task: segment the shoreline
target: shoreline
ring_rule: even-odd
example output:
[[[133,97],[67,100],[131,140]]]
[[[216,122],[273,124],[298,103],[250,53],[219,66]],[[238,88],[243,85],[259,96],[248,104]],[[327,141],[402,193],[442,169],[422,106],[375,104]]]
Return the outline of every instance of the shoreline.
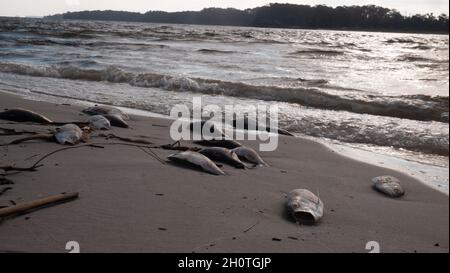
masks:
[[[449,196],[449,182],[448,173],[444,175],[440,169],[446,169],[445,167],[414,161],[410,161],[404,158],[385,154],[381,154],[374,151],[363,150],[350,145],[334,143],[330,140],[325,140],[308,136],[302,136],[297,134],[296,137],[305,138],[327,147],[340,155],[363,163],[367,163],[384,168],[388,168],[416,178],[423,184]],[[55,100],[51,102],[56,103],[61,100],[76,104],[79,108],[91,105],[98,102],[90,101],[83,101],[78,99],[61,97],[56,97],[45,94],[41,94],[37,95],[31,92],[29,95],[21,94],[15,94],[14,91],[2,90],[0,88],[0,93],[10,94],[34,101],[43,101],[41,98],[47,97]],[[154,118],[159,118],[171,120],[169,116],[144,110],[118,106],[114,106],[131,115]],[[375,158],[381,159],[381,161],[386,161],[392,166],[387,166],[374,159]],[[423,170],[416,171],[412,168],[419,166]],[[438,170],[437,172],[433,170],[434,168]],[[374,156],[372,159],[369,155]]]
[[[10,199],[18,203],[62,192],[80,191],[80,199],[60,206],[45,209],[0,223],[0,252],[16,251],[27,252],[63,252],[67,241],[78,241],[83,252],[365,252],[365,242],[379,241],[382,252],[448,252],[449,218],[448,196],[428,187],[416,179],[405,174],[354,160],[338,154],[322,144],[303,138],[281,137],[278,151],[261,154],[272,167],[241,171],[225,166],[226,177],[215,177],[195,171],[160,163],[137,149],[113,146],[102,149],[79,149],[49,158],[37,173],[19,173],[10,177],[16,184],[0,198],[0,205],[7,205]],[[284,214],[284,195],[295,188],[306,188],[319,194],[325,205],[325,217],[319,225],[310,227],[295,225]],[[32,101],[0,92],[0,107],[22,107],[37,111],[56,120],[82,119],[79,106]],[[171,141],[168,134],[169,119],[132,115],[131,129],[112,129],[113,133],[128,137],[145,136],[156,144],[166,144]],[[30,156],[49,152],[62,147],[52,143],[31,142],[16,146],[0,147],[1,161],[23,165],[33,162]],[[400,179],[407,192],[406,197],[396,200],[387,198],[371,189],[371,178],[382,175],[394,175]],[[6,124],[2,121],[2,127],[38,129],[43,126]],[[165,158],[170,152],[157,150],[158,157]],[[245,145],[256,147],[257,143],[246,141]],[[248,232],[242,231],[256,224],[255,228]],[[1,137],[2,142],[11,137]],[[106,142],[95,138],[94,142]]]

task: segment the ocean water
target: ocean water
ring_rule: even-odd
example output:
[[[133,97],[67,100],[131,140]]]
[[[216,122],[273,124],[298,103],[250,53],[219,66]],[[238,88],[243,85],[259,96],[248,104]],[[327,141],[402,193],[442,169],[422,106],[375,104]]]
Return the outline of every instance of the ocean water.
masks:
[[[449,35],[437,35],[313,30],[274,29],[111,22],[49,21],[34,19],[0,19],[0,89],[7,90],[33,98],[58,101],[71,100],[103,103],[147,111],[168,116],[171,107],[177,104],[191,105],[193,96],[202,96],[205,104],[237,104],[247,106],[258,104],[278,105],[280,110],[280,126],[300,136],[307,136],[327,142],[436,167],[447,167],[449,148]]]

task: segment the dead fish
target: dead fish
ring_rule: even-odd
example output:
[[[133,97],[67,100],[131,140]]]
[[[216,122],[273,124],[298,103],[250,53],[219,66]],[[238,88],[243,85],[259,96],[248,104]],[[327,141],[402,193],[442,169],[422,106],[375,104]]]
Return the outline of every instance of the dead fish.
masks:
[[[111,106],[99,106],[97,105],[93,107],[89,107],[81,112],[91,115],[101,115],[103,116],[110,121],[111,125],[117,127],[125,128],[129,128],[129,126],[127,122],[126,121],[130,119],[128,115],[119,109]]]
[[[8,109],[3,112],[0,113],[0,119],[17,122],[31,122],[43,124],[51,124],[52,122],[51,120],[44,116],[38,113],[29,110],[18,108],[14,109]]]
[[[213,140],[208,140],[194,141],[194,143],[204,146],[213,147],[220,147],[230,149],[234,149],[242,146],[242,144],[236,141],[229,139],[211,139]]]
[[[91,127],[96,130],[107,130],[111,129],[111,125],[110,121],[103,116],[101,115],[96,115],[88,118],[88,121]]]
[[[390,176],[381,176],[372,179],[374,189],[388,196],[393,198],[397,198],[403,196],[405,193],[405,191],[400,184],[400,182],[396,177]]]
[[[279,128],[276,127],[272,128],[268,126],[264,126],[259,124],[259,122],[253,119],[246,117],[245,118],[236,120],[237,119],[233,120],[233,127],[236,129],[246,130],[253,129],[265,131],[270,132],[276,132],[281,135],[294,136],[294,135],[286,130]]]
[[[92,107],[90,107],[82,111],[84,113],[91,115],[104,115],[102,116],[109,115],[116,115],[120,116],[123,120],[128,120],[130,119],[128,115],[119,109],[115,107],[109,106],[102,106],[96,105]]]
[[[175,154],[169,156],[168,159],[174,162],[179,163],[192,165],[200,168],[204,171],[211,174],[216,175],[225,175],[225,173],[213,162],[210,159],[203,155],[199,153],[190,151],[186,151],[181,153]]]
[[[129,126],[127,122],[123,119],[121,115],[112,114],[114,115],[107,114],[103,114],[105,115],[101,115],[104,117],[109,121],[112,126],[123,128],[129,128]]]
[[[38,134],[31,136],[18,139],[12,141],[7,145],[16,145],[27,141],[38,140],[44,140],[52,142],[56,141],[57,142],[62,145],[67,144],[73,144],[71,145],[77,144],[82,141],[86,141],[88,133],[80,129],[77,125],[73,124],[67,124],[61,127],[57,127],[55,133],[43,134]]]
[[[251,148],[247,147],[236,147],[238,148],[234,148],[232,151],[236,153],[236,154],[240,159],[245,160],[249,162],[258,166],[268,166],[268,164],[264,162],[264,161],[259,155],[256,151]]]
[[[200,150],[199,152],[207,157],[212,160],[228,164],[236,168],[243,169],[245,169],[245,164],[241,162],[239,158],[236,154],[236,153],[231,150],[225,148],[219,147],[212,147],[208,148],[205,148]]]
[[[55,131],[54,137],[58,143],[63,145],[68,144],[74,145],[84,140],[84,137],[83,132],[77,125],[73,124],[68,124],[61,127],[56,128],[56,133]]]
[[[210,121],[206,120],[207,121],[203,120],[204,121],[195,121],[190,123],[190,129],[192,133],[199,135],[206,135],[212,137],[225,137],[225,135],[222,130],[215,125],[215,124]],[[210,129],[206,131],[204,129]],[[200,131],[197,130],[200,129]]]
[[[320,221],[323,216],[323,212],[324,206],[321,200],[315,195],[311,192],[307,190],[303,189],[298,189],[290,192],[287,197],[286,207],[289,212],[295,219],[299,224],[305,224],[309,225],[314,224]]]

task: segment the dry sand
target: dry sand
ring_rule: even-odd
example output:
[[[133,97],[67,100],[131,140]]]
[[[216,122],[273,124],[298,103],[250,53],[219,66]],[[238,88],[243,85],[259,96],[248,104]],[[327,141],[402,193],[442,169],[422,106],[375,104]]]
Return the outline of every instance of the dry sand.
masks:
[[[19,203],[63,192],[80,192],[80,198],[72,202],[34,212],[30,214],[7,220],[0,224],[0,252],[64,252],[67,241],[78,241],[82,252],[366,252],[365,247],[368,241],[378,241],[382,252],[449,252],[449,200],[447,196],[428,187],[413,178],[398,172],[369,165],[339,155],[320,144],[300,138],[281,137],[278,151],[261,154],[271,167],[243,171],[224,166],[227,176],[217,177],[159,162],[135,147],[108,146],[104,149],[84,148],[67,151],[48,158],[38,172],[17,174],[9,177],[15,182],[13,189],[0,196],[0,206],[10,206],[10,200]],[[286,217],[284,207],[285,193],[296,188],[305,188],[319,194],[325,205],[325,216],[318,226],[298,226]],[[79,107],[31,101],[0,92],[0,109],[18,107],[32,109],[58,121],[82,120]],[[35,142],[14,146],[0,147],[0,165],[15,163],[19,166],[29,166],[41,156],[62,146],[52,143]],[[123,136],[134,137],[144,135],[157,144],[171,143],[168,133],[169,120],[132,116],[131,129],[112,129],[113,133]],[[400,179],[407,192],[406,196],[397,200],[388,198],[371,189],[371,178],[381,175],[394,175]],[[46,130],[43,126],[10,124],[0,120],[0,127],[36,130]],[[101,143],[114,142],[94,137],[91,142]],[[155,150],[164,159],[170,151]],[[15,138],[0,136],[0,144]],[[243,142],[256,149],[257,143]]]

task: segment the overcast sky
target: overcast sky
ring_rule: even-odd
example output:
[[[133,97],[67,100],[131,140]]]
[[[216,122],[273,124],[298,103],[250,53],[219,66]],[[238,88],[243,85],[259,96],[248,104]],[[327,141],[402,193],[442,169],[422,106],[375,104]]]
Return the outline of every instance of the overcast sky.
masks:
[[[281,1],[273,0],[164,0],[160,1],[152,0],[0,0],[0,16],[42,16],[69,11],[90,10],[103,10],[108,9],[144,12],[150,10],[180,11],[181,10],[199,10],[206,7],[232,7],[241,9],[250,8],[276,2],[282,3],[309,4],[307,5],[325,4],[330,6],[349,5],[357,5],[374,4],[390,8],[394,8],[405,14],[409,15],[417,13],[427,13],[432,12],[436,14],[444,13],[449,14],[449,8],[448,0],[285,0]]]

